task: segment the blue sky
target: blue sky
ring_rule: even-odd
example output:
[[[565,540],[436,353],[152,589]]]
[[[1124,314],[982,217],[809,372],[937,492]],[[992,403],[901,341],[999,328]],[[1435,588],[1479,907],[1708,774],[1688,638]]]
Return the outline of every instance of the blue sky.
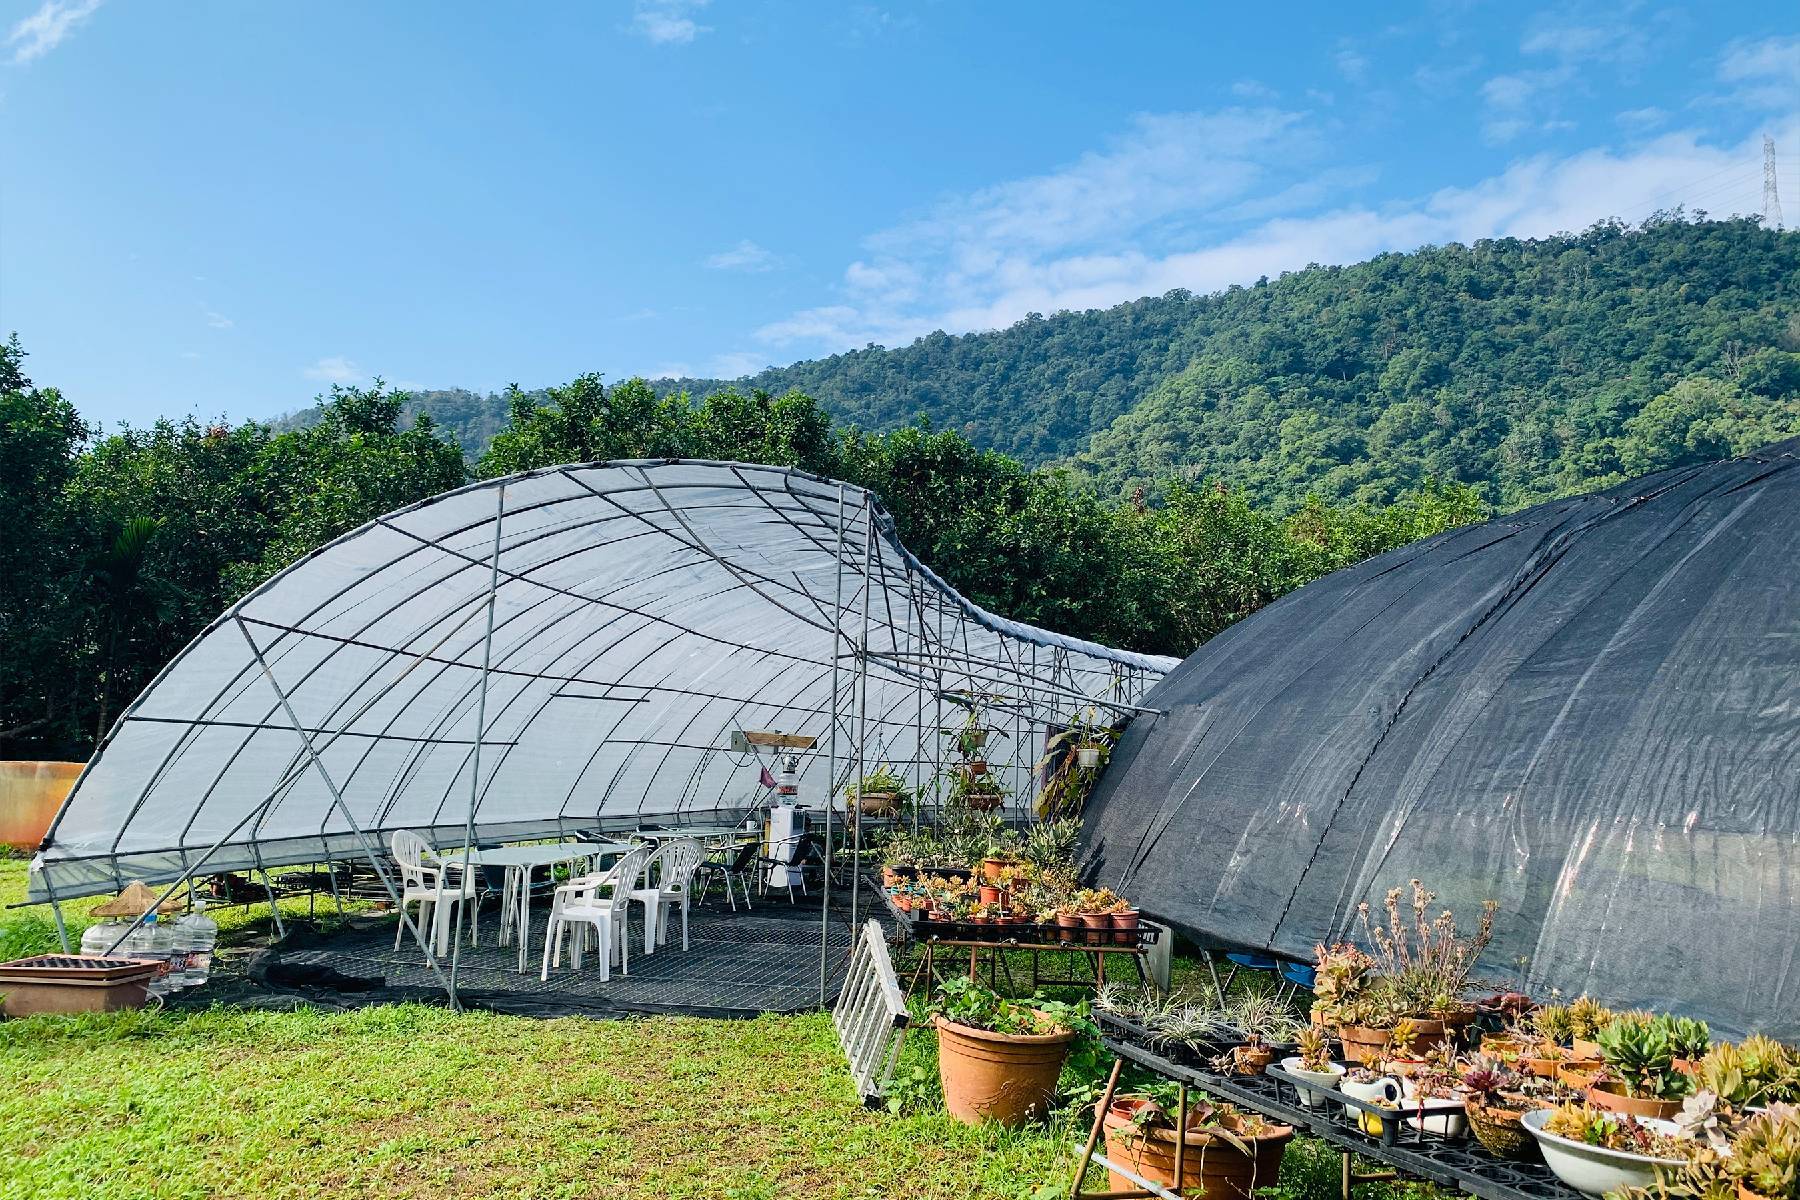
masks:
[[[1497,234],[1536,235],[1682,203],[1720,213],[1761,209],[1761,135],[1776,136],[1789,225],[1800,220],[1800,7],[1785,2],[1690,5],[995,3],[848,4],[658,0],[557,4],[0,0],[0,121],[8,160],[0,186],[0,329],[20,332],[34,379],[61,387],[92,421],[144,423],[158,415],[267,416],[302,406],[331,383],[382,377],[410,387],[549,385],[581,373],[732,375],[854,346],[1004,325],[1032,311],[1099,306],[1180,286],[1203,291],[1318,262]]]

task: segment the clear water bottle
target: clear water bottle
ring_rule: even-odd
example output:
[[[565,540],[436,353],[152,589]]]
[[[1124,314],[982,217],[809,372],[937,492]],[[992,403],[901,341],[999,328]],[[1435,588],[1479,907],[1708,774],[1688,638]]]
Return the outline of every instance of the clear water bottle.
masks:
[[[202,985],[207,981],[218,936],[218,925],[205,914],[205,901],[196,899],[192,912],[175,923],[179,945],[185,956],[185,964],[180,986],[189,987]]]
[[[147,959],[159,964],[157,972],[152,977],[148,992],[155,997],[165,995],[174,989],[170,969],[173,964],[173,938],[169,927],[161,924],[157,913],[151,912],[145,914],[137,936],[138,949],[131,957]]]
[[[97,957],[111,955],[117,957],[125,957],[130,955],[130,939],[114,950],[114,945],[127,930],[125,923],[115,920],[103,920],[89,926],[82,935],[80,953],[84,956]]]

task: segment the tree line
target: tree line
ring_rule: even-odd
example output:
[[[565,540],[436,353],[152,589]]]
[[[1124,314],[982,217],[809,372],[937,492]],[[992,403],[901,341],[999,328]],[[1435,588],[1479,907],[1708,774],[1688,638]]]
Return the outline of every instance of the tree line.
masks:
[[[608,387],[597,374],[531,394],[511,389],[506,421],[471,468],[453,438],[426,415],[407,418],[407,395],[382,386],[334,388],[304,426],[170,420],[102,435],[56,389],[31,382],[17,338],[0,350],[0,499],[7,511],[0,552],[0,758],[85,758],[126,703],[208,622],[244,593],[325,542],[383,513],[479,478],[563,463],[642,457],[714,458],[793,466],[868,487],[887,504],[908,547],[971,600],[1001,614],[1111,645],[1182,657],[1221,629],[1304,582],[1387,549],[1487,515],[1483,501],[1467,486],[1429,482],[1388,505],[1336,504],[1314,499],[1280,512],[1222,484],[1174,480],[1158,487],[1156,500],[1106,498],[1063,470],[1037,469],[923,422],[882,433],[837,424],[818,401],[802,392],[724,389],[698,399],[635,379]]]

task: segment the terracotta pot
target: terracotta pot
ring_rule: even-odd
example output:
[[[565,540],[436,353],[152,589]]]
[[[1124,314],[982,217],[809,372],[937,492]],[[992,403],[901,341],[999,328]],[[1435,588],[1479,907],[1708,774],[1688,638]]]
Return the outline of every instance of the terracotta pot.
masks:
[[[971,759],[963,764],[963,770],[970,778],[986,775],[989,770],[989,765],[984,759]]]
[[[1736,1192],[1739,1200],[1772,1200],[1772,1199],[1752,1189],[1746,1181],[1739,1179],[1736,1184]]]
[[[1343,1048],[1345,1058],[1362,1066],[1374,1067],[1385,1057],[1390,1031],[1385,1029],[1345,1024],[1338,1027],[1338,1036]]]
[[[1079,915],[1079,919],[1086,932],[1085,939],[1088,944],[1104,944],[1110,940],[1108,933],[1112,926],[1110,914],[1100,913],[1084,913]]]
[[[901,885],[901,878],[892,866],[884,866],[881,873],[881,877],[884,888],[892,889]]]
[[[1520,1070],[1533,1075],[1549,1079],[1556,1078],[1558,1068],[1562,1060],[1553,1058],[1528,1055],[1522,1055],[1516,1060]]]
[[[1037,1035],[1012,1035],[989,1032],[945,1020],[942,1016],[933,1018],[939,1037],[939,1071],[947,1110],[964,1123],[977,1124],[984,1119],[1015,1127],[1046,1111],[1053,1100],[1057,1081],[1075,1034],[1071,1031]]]
[[[979,812],[990,812],[1000,807],[1004,798],[997,792],[992,793],[966,793],[964,799],[968,809]]]
[[[978,899],[981,904],[998,905],[1001,901],[1002,890],[996,885],[991,884],[978,885]]]
[[[1516,1035],[1503,1033],[1485,1033],[1479,1044],[1479,1050],[1483,1053],[1502,1058],[1518,1059],[1534,1048]]]
[[[1623,1113],[1633,1116],[1672,1119],[1682,1111],[1683,1101],[1633,1097],[1625,1094],[1623,1083],[1612,1080],[1591,1083],[1587,1089],[1587,1099],[1596,1107],[1607,1111]]]
[[[1603,1058],[1601,1047],[1597,1042],[1584,1039],[1572,1039],[1570,1049],[1570,1056],[1577,1059],[1593,1059],[1598,1060]]]
[[[7,1017],[111,1011],[141,1007],[145,1002],[150,981],[164,964],[138,959],[55,954],[31,957],[0,963],[0,994]]]
[[[1181,1179],[1175,1178],[1176,1133],[1171,1129],[1140,1129],[1131,1118],[1146,1101],[1139,1096],[1116,1099],[1104,1118],[1106,1157],[1150,1181],[1171,1189],[1189,1189],[1212,1200],[1230,1197],[1250,1200],[1255,1189],[1277,1185],[1283,1151],[1295,1133],[1291,1126],[1269,1124],[1259,1136],[1233,1135],[1248,1146],[1249,1154],[1210,1130],[1188,1130],[1183,1138]],[[1114,1172],[1110,1175],[1113,1190],[1130,1191],[1139,1186]]]
[[[1275,1050],[1267,1045],[1241,1045],[1233,1049],[1232,1054],[1233,1069],[1236,1074],[1252,1076],[1261,1075],[1274,1060]]]
[[[1513,1109],[1483,1106],[1471,1098],[1464,1101],[1471,1130],[1479,1143],[1487,1150],[1498,1157],[1518,1161],[1531,1161],[1539,1157],[1537,1142],[1520,1123],[1523,1113]]]
[[[1602,1062],[1597,1059],[1580,1060],[1566,1059],[1556,1064],[1554,1078],[1572,1088],[1584,1089],[1594,1082],[1602,1068]]]
[[[1114,931],[1113,940],[1116,944],[1133,945],[1137,942],[1137,933],[1140,922],[1140,915],[1136,910],[1122,912],[1117,912],[1110,914],[1111,925]]]
[[[1072,931],[1082,928],[1082,922],[1079,916],[1068,914],[1058,914],[1055,919],[1056,924],[1064,941],[1071,942],[1078,942],[1084,939]]]

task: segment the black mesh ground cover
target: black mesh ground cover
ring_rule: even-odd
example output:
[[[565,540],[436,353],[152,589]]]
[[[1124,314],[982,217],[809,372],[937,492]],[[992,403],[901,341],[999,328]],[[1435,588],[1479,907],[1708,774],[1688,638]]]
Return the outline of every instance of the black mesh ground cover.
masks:
[[[471,1006],[539,1016],[674,1013],[724,1017],[817,1010],[820,1000],[820,911],[816,903],[788,904],[785,898],[771,897],[747,912],[704,906],[691,914],[689,951],[680,950],[678,920],[673,945],[642,956],[642,928],[634,912],[630,930],[632,952],[628,977],[615,968],[609,982],[602,982],[592,954],[574,971],[565,952],[563,967],[541,983],[538,974],[548,905],[534,911],[529,972],[517,971],[517,946],[497,946],[492,913],[484,913],[479,947],[463,946],[458,970],[460,999]],[[259,957],[253,974],[259,991],[326,995],[333,1002],[353,1005],[403,1000],[442,1001],[444,994],[410,937],[395,951],[393,920],[362,919],[337,932],[295,932]],[[826,1002],[836,1002],[851,943],[848,926],[833,909]],[[354,991],[320,984],[332,974],[363,982]]]
[[[1097,876],[1188,936],[1309,959],[1315,942],[1354,933],[1357,905],[1422,876],[1468,925],[1485,897],[1501,906],[1487,969],[1497,983],[1593,994],[1617,1005],[1676,1009],[1710,1020],[1717,1032],[1800,1035],[1800,439],[1727,462],[1675,470],[1430,538],[1311,583],[1224,632],[1163,679],[1142,701],[1163,714],[1133,721],[1089,805],[1085,850]]]

